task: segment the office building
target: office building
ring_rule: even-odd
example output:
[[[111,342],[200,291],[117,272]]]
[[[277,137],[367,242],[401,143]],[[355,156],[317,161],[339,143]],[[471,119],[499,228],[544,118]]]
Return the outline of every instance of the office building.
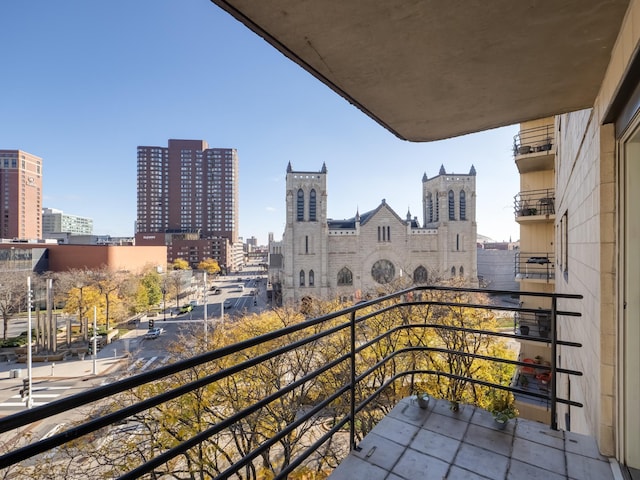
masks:
[[[239,207],[238,194],[238,157],[236,149],[222,148],[209,148],[205,140],[182,140],[170,139],[167,147],[151,146],[139,146],[137,150],[137,206],[136,245],[168,245],[168,263],[180,258],[186,259],[193,268],[203,259],[210,257],[216,259],[225,270],[230,271],[237,269],[243,260],[234,253],[242,250],[238,235]]]
[[[43,237],[46,238],[50,234],[64,233],[84,235],[92,235],[93,231],[93,220],[90,218],[66,214],[63,211],[51,208],[44,208],[42,212],[42,229]]]
[[[32,239],[38,239],[42,237],[42,159],[36,156],[21,150],[0,150],[0,197],[2,204],[0,226],[0,238],[27,240]]]

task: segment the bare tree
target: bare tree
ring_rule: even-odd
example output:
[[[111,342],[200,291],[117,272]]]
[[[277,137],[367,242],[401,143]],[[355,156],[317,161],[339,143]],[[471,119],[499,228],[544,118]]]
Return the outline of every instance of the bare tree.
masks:
[[[27,296],[27,278],[30,272],[18,272],[14,271],[0,270],[0,310],[3,320],[3,339],[7,340],[8,327],[9,321],[14,314],[20,311],[21,306],[25,304]]]
[[[117,272],[113,272],[104,267],[103,267],[98,270],[87,272],[89,277],[92,279],[94,285],[98,290],[101,296],[103,296],[105,300],[105,322],[106,330],[109,331],[110,327],[110,309],[112,301],[116,298],[121,285],[120,276]]]
[[[88,313],[91,305],[85,300],[85,292],[90,288],[94,287],[94,281],[91,270],[86,269],[74,269],[61,273],[58,277],[61,290],[68,302],[74,295],[74,289],[77,296],[75,302],[81,327],[81,331],[84,341],[88,341]]]

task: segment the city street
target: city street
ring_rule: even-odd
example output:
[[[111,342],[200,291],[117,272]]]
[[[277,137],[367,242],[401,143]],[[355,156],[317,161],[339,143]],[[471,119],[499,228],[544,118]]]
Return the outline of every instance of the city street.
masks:
[[[139,322],[117,340],[101,349],[95,359],[89,354],[83,359],[73,357],[57,362],[37,362],[32,364],[32,399],[35,407],[118,379],[125,376],[138,374],[166,364],[170,359],[166,347],[182,333],[203,324],[205,309],[202,301],[198,301],[191,312],[176,315],[167,310],[166,318],[164,312],[152,317],[154,327],[163,329],[163,333],[156,338],[144,338],[149,326],[148,319]],[[244,277],[239,275],[218,278],[213,284],[220,288],[221,294],[214,294],[212,290],[207,291],[206,317],[208,321],[208,328],[215,328],[216,324],[224,319],[247,313],[259,312],[269,307],[266,300],[266,280],[256,279],[257,273],[244,272]],[[24,410],[25,402],[19,393],[28,374],[26,364],[3,361],[0,365],[0,417]],[[46,435],[63,428],[69,421],[68,414],[66,418],[52,417],[42,421],[31,430],[37,436]],[[11,325],[11,329],[26,328],[26,323],[21,320]],[[10,434],[4,434],[0,440],[9,440]],[[244,287],[242,292],[236,290],[241,283]],[[224,316],[220,313],[225,303]]]

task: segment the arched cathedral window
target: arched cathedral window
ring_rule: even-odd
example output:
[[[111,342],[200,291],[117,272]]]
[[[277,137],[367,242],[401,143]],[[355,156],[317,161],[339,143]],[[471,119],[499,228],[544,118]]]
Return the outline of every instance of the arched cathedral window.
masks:
[[[309,207],[309,221],[316,221],[316,193],[315,189],[310,190]]]
[[[419,284],[426,284],[428,281],[428,274],[427,269],[423,266],[421,265],[415,269],[413,275],[413,279],[414,283]]]
[[[299,274],[299,285],[301,286],[305,286],[305,274],[304,270],[301,270]]]
[[[302,189],[297,190],[297,221],[304,221],[304,193]]]
[[[448,193],[448,214],[449,220],[455,220],[455,197],[454,193],[451,189]]]
[[[462,220],[466,220],[466,195],[464,190],[461,190],[459,196],[459,214],[460,212],[459,219]]]
[[[343,267],[338,273],[337,278],[337,283],[339,286],[346,285],[352,285],[353,283],[353,279],[352,273],[347,267]]]
[[[308,276],[309,286],[312,287],[313,287],[315,283],[314,272],[313,270],[310,270]]]

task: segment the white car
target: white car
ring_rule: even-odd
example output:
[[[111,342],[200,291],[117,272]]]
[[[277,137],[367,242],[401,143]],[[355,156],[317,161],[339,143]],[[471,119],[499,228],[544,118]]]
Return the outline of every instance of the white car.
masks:
[[[163,332],[164,334],[164,329],[162,328],[153,328],[151,329],[150,329],[145,333],[144,338],[150,339],[154,339],[159,337]]]

